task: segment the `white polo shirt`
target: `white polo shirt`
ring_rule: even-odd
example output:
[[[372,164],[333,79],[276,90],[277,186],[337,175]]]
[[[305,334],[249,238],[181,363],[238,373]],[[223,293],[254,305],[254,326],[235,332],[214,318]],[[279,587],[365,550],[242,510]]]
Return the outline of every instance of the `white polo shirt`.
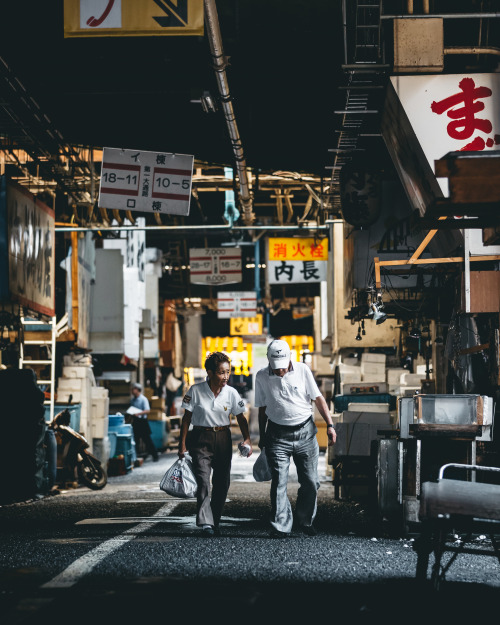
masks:
[[[282,377],[275,375],[269,365],[256,373],[255,388],[255,407],[266,407],[266,413],[270,421],[282,425],[294,426],[303,422],[312,415],[311,401],[317,398],[321,394],[309,367],[303,363],[295,362],[292,369]]]
[[[238,415],[244,412],[245,403],[235,388],[225,385],[217,397],[215,397],[211,389],[207,380],[193,385],[184,396],[181,407],[192,413],[191,425],[209,427],[230,425],[229,414]]]

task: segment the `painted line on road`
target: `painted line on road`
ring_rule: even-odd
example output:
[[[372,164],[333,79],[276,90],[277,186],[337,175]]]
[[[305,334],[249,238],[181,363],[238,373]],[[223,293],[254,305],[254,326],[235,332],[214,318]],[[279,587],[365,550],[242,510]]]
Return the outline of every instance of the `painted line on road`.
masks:
[[[102,543],[92,550],[71,564],[63,571],[52,579],[41,586],[41,588],[51,589],[58,588],[68,588],[76,584],[80,579],[88,574],[103,560],[115,551],[119,549],[139,535],[145,532],[161,521],[177,507],[178,501],[166,503],[153,517],[147,517],[147,522],[141,522],[136,526],[125,531],[118,536]],[[143,521],[138,516],[136,520]]]

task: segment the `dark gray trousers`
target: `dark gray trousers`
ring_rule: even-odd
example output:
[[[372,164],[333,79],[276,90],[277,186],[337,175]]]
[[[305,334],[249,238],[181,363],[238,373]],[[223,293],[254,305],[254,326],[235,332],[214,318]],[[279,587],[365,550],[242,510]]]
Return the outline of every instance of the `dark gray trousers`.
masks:
[[[199,429],[193,429],[190,433],[189,451],[193,462],[193,468],[198,485],[197,504],[197,525],[201,526],[205,524],[218,526],[219,524],[230,483],[230,475],[232,455],[232,444],[230,428],[218,431],[210,431]],[[212,489],[209,488],[212,476]]]

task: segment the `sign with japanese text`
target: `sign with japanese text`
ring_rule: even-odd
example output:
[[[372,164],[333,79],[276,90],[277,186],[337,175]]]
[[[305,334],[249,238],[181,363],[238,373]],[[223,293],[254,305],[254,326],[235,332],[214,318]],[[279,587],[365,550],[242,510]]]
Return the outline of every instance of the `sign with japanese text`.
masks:
[[[55,212],[22,187],[11,182],[7,186],[7,194],[6,198],[7,214],[9,290],[11,299],[18,302],[29,310],[51,316],[55,315]]]
[[[255,317],[243,318],[245,317],[231,318],[230,321],[230,335],[262,335],[263,321],[262,315],[256,315]]]
[[[184,35],[203,36],[204,32],[204,21],[203,0],[64,0],[64,37],[118,37],[171,35],[180,36]]]
[[[491,73],[465,74],[402,76],[391,77],[391,81],[431,168],[435,171],[434,162],[449,152],[462,151],[479,151],[497,149],[500,142],[500,74]],[[448,195],[448,179],[437,179],[444,194]]]
[[[104,148],[100,184],[98,205],[102,208],[189,216],[193,165],[194,157],[190,155],[175,154],[112,148]]]
[[[248,292],[220,292],[219,290],[217,300],[218,319],[245,318],[252,318],[256,316],[257,312],[257,305],[256,292],[252,291]]]
[[[328,239],[300,238],[269,238],[267,270],[269,283],[274,284],[307,283],[326,281],[328,252]]]
[[[214,285],[238,283],[242,281],[242,269],[241,248],[224,248],[194,248],[190,249],[190,282],[196,284],[210,284]]]
[[[273,261],[279,261],[283,260],[290,261],[326,261],[328,258],[328,238],[317,239],[311,238],[305,238],[269,238],[269,249],[268,260]]]

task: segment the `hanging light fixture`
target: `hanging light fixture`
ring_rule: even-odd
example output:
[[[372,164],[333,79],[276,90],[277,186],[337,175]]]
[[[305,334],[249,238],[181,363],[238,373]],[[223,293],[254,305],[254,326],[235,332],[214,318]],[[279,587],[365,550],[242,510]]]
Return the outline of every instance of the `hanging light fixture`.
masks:
[[[368,316],[372,317],[373,320],[375,320],[377,325],[378,325],[386,321],[387,315],[382,311],[383,305],[381,302],[374,302],[369,306]]]

